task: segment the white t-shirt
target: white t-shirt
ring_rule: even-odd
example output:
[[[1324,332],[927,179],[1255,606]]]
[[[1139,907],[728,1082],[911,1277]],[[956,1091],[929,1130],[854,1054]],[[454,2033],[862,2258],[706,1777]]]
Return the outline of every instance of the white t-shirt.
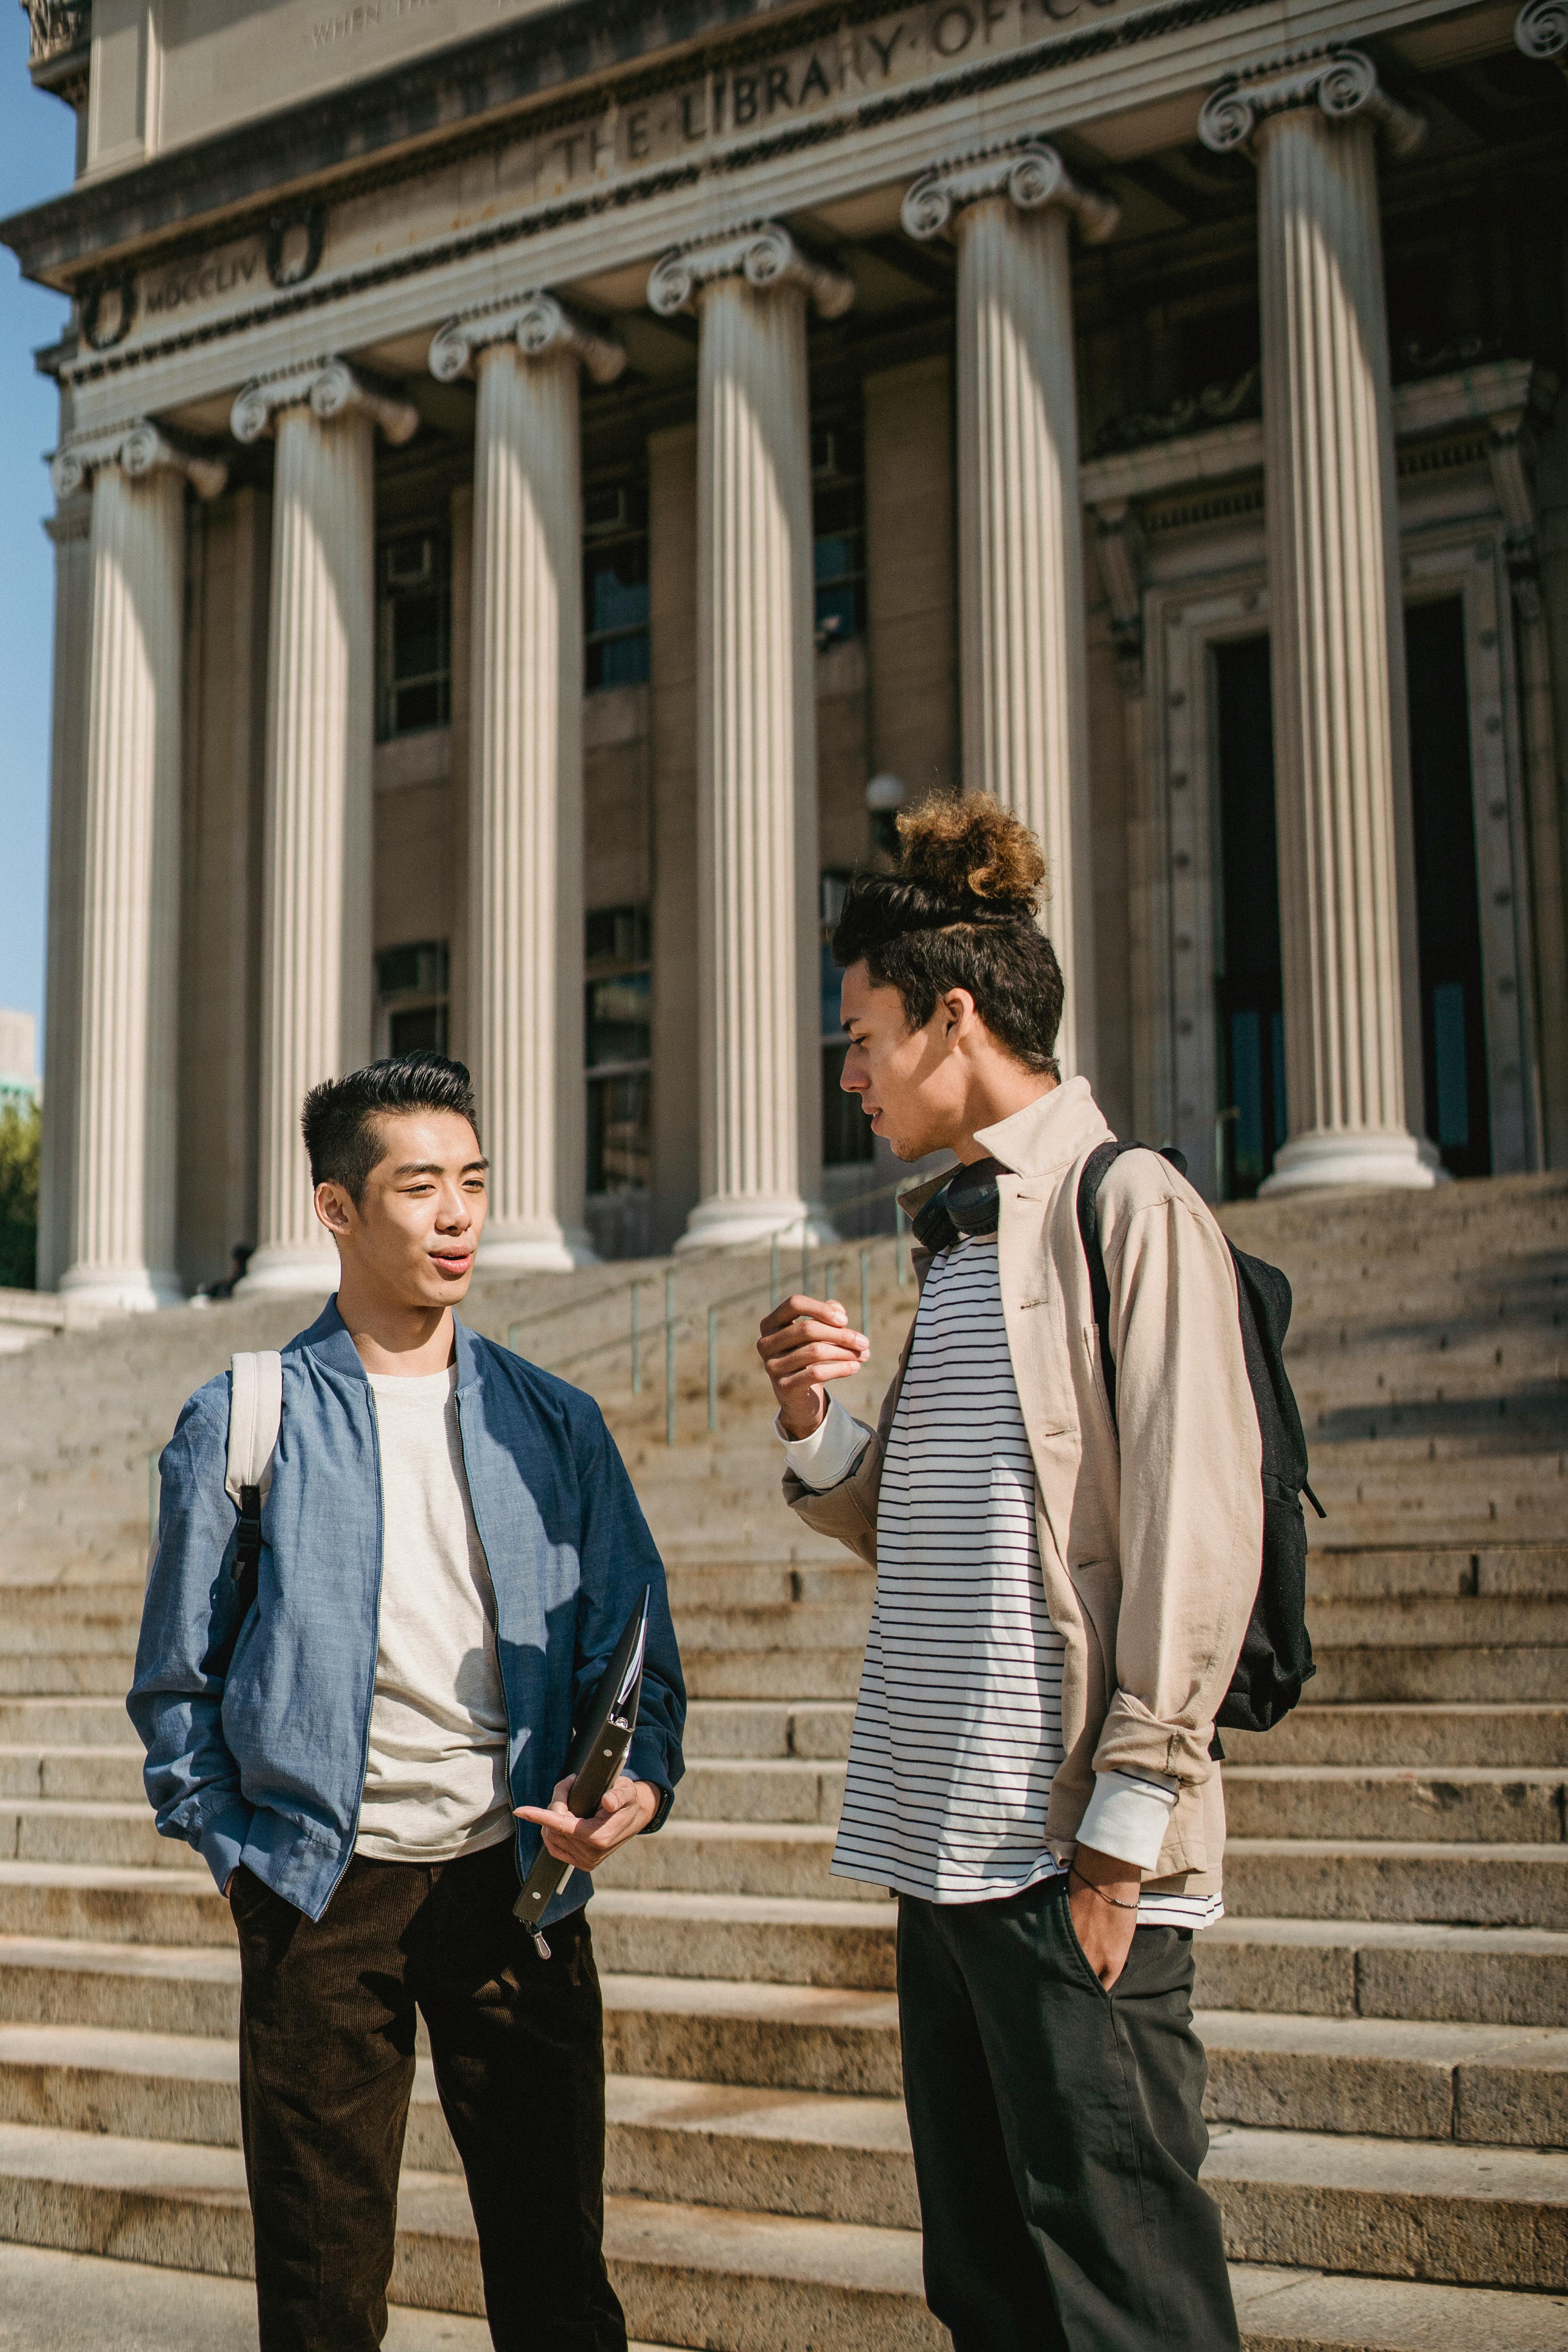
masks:
[[[378,1425],[383,1509],[383,1570],[376,1669],[366,1773],[355,1852],[378,1860],[434,1862],[500,1843],[514,1832],[507,1775],[508,1725],[497,1653],[493,1590],[471,1507],[459,1443],[456,1367],[426,1377],[370,1376]]]

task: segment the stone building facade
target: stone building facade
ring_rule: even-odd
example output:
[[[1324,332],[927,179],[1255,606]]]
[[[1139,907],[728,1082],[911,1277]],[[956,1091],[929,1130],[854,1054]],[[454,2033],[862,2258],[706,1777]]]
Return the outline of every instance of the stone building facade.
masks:
[[[379,1051],[442,1043],[473,1065],[495,1171],[488,1262],[521,1267],[885,1219],[887,1170],[837,1091],[837,985],[822,950],[847,876],[887,852],[892,811],[934,789],[990,788],[1041,831],[1068,1000],[1063,1048],[1122,1132],[1179,1142],[1204,1189],[1411,1184],[1568,1160],[1563,767],[1568,709],[1568,104],[1563,2],[1132,0],[31,0],[34,79],[79,112],[75,186],[3,226],[27,275],[72,294],[71,329],[41,361],[60,390],[43,1281],[100,1306],[157,1304],[257,1244],[249,1283],[310,1286],[324,1268],[296,1125],[305,1087]]]

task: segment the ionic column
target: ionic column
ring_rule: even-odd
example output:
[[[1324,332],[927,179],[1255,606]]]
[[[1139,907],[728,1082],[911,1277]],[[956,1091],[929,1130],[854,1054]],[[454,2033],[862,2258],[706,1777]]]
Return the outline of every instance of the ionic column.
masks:
[[[474,498],[469,816],[469,1045],[490,1165],[490,1209],[480,1255],[489,1269],[563,1269],[593,1261],[584,1218],[586,1103],[584,1066],[583,665],[578,367],[604,384],[625,367],[625,352],[574,323],[549,293],[531,293],[512,303],[447,322],[430,347],[431,373],[447,382],[471,368],[478,380]]]
[[[1436,1155],[1409,1127],[1421,1090],[1399,538],[1375,153],[1380,126],[1397,154],[1418,143],[1424,125],[1379,89],[1372,64],[1359,52],[1340,49],[1277,74],[1227,84],[1209,97],[1199,122],[1204,143],[1218,152],[1249,145],[1258,167],[1264,434],[1285,1034],[1290,1135],[1264,1189],[1279,1192],[1331,1184],[1421,1187],[1435,1181]]]
[[[90,496],[73,493],[44,524],[55,551],[55,602],[52,686],[46,994],[47,1044],[42,1110],[37,1278],[39,1290],[55,1290],[75,1255],[72,1237],[77,1100],[79,1082],[85,876],[86,707],[79,687],[89,660],[91,619]]]
[[[1526,0],[1515,21],[1515,44],[1521,53],[1534,60],[1554,63],[1568,76],[1568,0]]]
[[[123,1312],[154,1308],[183,1297],[175,1260],[177,958],[180,876],[180,752],[185,479],[209,498],[224,488],[226,467],[175,446],[147,421],[66,445],[53,461],[54,488],[62,500],[92,479],[89,543],[91,618],[87,684],[87,741],[70,1258],[58,1286],[92,1308]]]
[[[805,308],[808,298],[825,317],[840,316],[854,299],[851,282],[805,261],[783,228],[769,224],[671,252],[651,274],[648,301],[660,316],[692,310],[700,319],[698,728],[701,1195],[680,1248],[756,1240],[809,1221],[821,1159],[815,672]]]
[[[1075,213],[1085,238],[1100,242],[1114,231],[1120,209],[1075,185],[1054,148],[1030,138],[933,167],[908,190],[902,225],[914,238],[952,237],[958,250],[958,446],[962,711],[964,788],[990,792],[1038,835],[1048,860],[1047,924],[1063,970],[1067,995],[1058,1053],[1068,1075],[1092,1063],[1094,1034],[1092,886],[1088,797],[1087,679],[1068,219]]]
[[[258,1246],[245,1280],[247,1289],[334,1289],[337,1255],[316,1219],[299,1122],[309,1087],[360,1066],[370,1056],[372,997],[372,765],[374,726],[374,433],[378,425],[393,442],[407,441],[419,422],[415,407],[373,391],[341,361],[323,361],[247,385],[234,404],[231,429],[243,444],[275,437],[266,765]]]

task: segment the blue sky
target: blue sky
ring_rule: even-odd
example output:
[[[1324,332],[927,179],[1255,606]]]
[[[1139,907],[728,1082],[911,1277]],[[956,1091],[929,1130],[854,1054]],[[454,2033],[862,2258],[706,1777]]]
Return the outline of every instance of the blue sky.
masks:
[[[6,717],[0,737],[0,1004],[42,1014],[45,923],[53,580],[52,551],[40,524],[53,504],[42,456],[54,446],[58,416],[53,387],[34,370],[32,352],[56,339],[67,309],[61,298],[21,281],[15,257],[0,251],[0,701]],[[27,71],[28,21],[22,8],[0,0],[0,214],[8,215],[68,186],[74,165],[74,116],[68,106],[32,89]]]

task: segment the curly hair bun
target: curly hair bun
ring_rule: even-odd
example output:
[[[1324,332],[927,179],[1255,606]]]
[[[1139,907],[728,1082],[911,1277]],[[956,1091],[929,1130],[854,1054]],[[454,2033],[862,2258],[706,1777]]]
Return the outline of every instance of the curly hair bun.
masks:
[[[1047,871],[1046,860],[1036,835],[990,794],[972,793],[955,797],[936,797],[897,819],[901,848],[901,877],[961,909],[978,899],[997,912],[1036,913]]]

